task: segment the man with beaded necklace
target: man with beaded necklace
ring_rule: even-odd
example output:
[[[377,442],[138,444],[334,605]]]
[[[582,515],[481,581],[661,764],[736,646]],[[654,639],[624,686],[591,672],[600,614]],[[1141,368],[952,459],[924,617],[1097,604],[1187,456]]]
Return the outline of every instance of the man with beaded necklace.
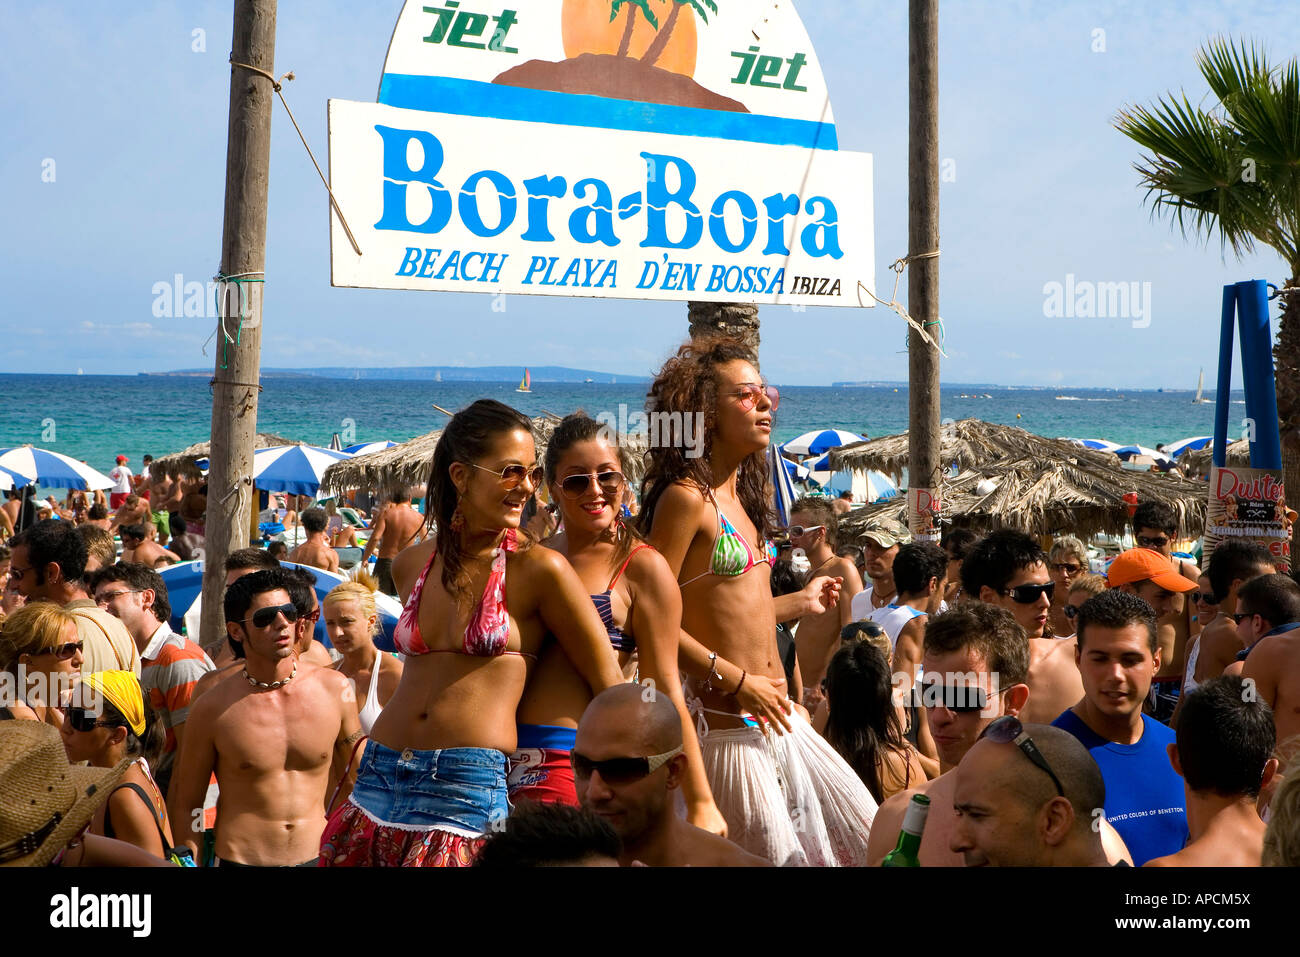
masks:
[[[354,752],[363,739],[355,699],[347,679],[339,672],[312,665],[294,656],[296,609],[292,602],[286,572],[279,568],[259,571],[236,580],[225,592],[224,609],[229,637],[242,643],[245,655],[243,670],[211,688],[191,709],[186,740],[175,775],[174,799],[177,846],[189,846],[198,858],[203,800],[211,773],[215,770],[220,791],[217,809],[216,852],[222,866],[314,866],[325,821],[327,799],[345,800],[355,776]]]

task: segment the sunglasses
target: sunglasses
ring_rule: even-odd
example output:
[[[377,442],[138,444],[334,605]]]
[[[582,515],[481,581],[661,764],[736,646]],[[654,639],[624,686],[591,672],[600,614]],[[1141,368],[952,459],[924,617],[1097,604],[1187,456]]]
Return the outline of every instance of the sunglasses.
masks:
[[[124,726],[121,722],[106,721],[100,723],[94,713],[84,708],[78,707],[69,707],[64,709],[65,719],[72,729],[79,732],[86,733],[93,731],[97,727],[113,727]]]
[[[21,581],[27,572],[34,571],[34,567],[21,568],[11,564],[9,575],[10,578],[15,581]]]
[[[598,771],[603,781],[611,785],[626,784],[643,779],[663,766],[674,757],[682,753],[683,747],[679,745],[670,751],[647,757],[637,757],[615,758],[595,762],[576,751],[569,752],[576,779],[588,780],[594,771]]]
[[[275,622],[277,615],[282,614],[287,622],[291,624],[297,621],[299,614],[297,609],[292,603],[276,606],[270,606],[258,609],[251,617],[243,620],[252,622],[255,627],[266,628]]]
[[[1136,543],[1142,547],[1158,549],[1168,545],[1171,540],[1167,537],[1152,537],[1136,536]]]
[[[137,594],[142,590],[132,589],[125,589],[117,591],[104,593],[95,599],[97,605],[102,608],[105,607],[117,598],[127,594]]]
[[[1082,570],[1082,566],[1076,563],[1066,563],[1054,563],[1051,567],[1058,572],[1072,576],[1077,574]]]
[[[497,476],[506,489],[512,489],[519,486],[526,478],[534,489],[543,484],[544,472],[542,467],[535,465],[531,467],[515,464],[506,466],[499,471],[470,463],[463,463],[480,470],[485,471]]]
[[[1032,604],[1038,601],[1041,596],[1045,595],[1050,601],[1054,595],[1055,583],[1049,582],[1042,584],[1024,584],[1011,588],[1003,590],[1002,594],[1009,596],[1018,604]]]
[[[1078,615],[1079,607],[1073,604],[1067,604],[1063,609],[1064,615],[1069,619],[1073,620]]]
[[[586,493],[594,480],[603,493],[611,497],[619,493],[624,482],[625,478],[621,471],[612,470],[596,473],[576,474],[565,477],[560,483],[561,490],[567,497],[575,499]]]
[[[766,395],[771,405],[772,412],[779,408],[780,396],[777,388],[762,384],[746,383],[741,384],[738,391],[728,394],[741,399],[741,406],[747,411],[753,408],[761,395]]]
[[[824,529],[825,525],[805,526],[796,525],[788,527],[787,531],[789,538],[799,538],[809,533]]]
[[[1245,619],[1254,617],[1254,613],[1234,613],[1229,616],[1234,620],[1234,623],[1238,625]]]
[[[1198,602],[1206,604],[1217,604],[1214,593],[1206,593],[1197,591],[1190,594],[1190,599],[1194,602]]]
[[[59,660],[64,661],[72,659],[77,653],[82,651],[84,646],[82,641],[79,640],[74,642],[68,642],[50,649],[38,653],[41,654],[46,654],[54,656]]]
[[[977,686],[957,685],[944,685],[937,682],[922,684],[922,706],[928,708],[943,708],[956,714],[968,714],[980,712],[987,708],[990,695],[984,689]],[[993,694],[1000,694],[1003,688]]]
[[[985,728],[980,735],[979,740],[986,738],[998,743],[1013,743],[1037,766],[1050,776],[1059,795],[1064,797],[1064,791],[1059,779],[1045,758],[1025,731],[1019,719],[1009,714],[998,718]]]

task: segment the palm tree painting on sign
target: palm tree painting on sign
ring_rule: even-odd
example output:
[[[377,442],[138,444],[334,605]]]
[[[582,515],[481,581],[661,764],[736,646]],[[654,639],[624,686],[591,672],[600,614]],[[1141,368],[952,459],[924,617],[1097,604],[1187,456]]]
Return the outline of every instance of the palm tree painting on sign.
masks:
[[[496,76],[495,83],[532,89],[601,96],[617,99],[735,112],[749,112],[741,102],[709,90],[694,81],[698,47],[698,19],[707,26],[709,13],[719,11],[714,0],[563,0],[561,29],[566,59],[559,62],[531,60]]]
[[[1136,167],[1153,212],[1168,214],[1184,236],[1207,239],[1217,236],[1224,251],[1230,249],[1239,258],[1254,251],[1257,244],[1269,246],[1280,255],[1287,271],[1274,352],[1277,400],[1286,488],[1300,490],[1300,64],[1295,57],[1275,68],[1256,46],[1215,38],[1198,55],[1198,65],[1216,103],[1203,109],[1198,97],[1171,96],[1149,109],[1137,106],[1120,111],[1115,126],[1150,153]]]

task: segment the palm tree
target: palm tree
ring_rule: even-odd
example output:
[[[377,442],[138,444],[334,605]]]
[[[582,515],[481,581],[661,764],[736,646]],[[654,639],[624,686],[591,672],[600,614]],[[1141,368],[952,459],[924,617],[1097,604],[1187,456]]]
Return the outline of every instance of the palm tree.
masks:
[[[1285,483],[1295,498],[1300,491],[1300,65],[1295,58],[1275,69],[1254,42],[1237,44],[1215,37],[1197,54],[1198,65],[1217,102],[1208,109],[1192,106],[1185,94],[1159,101],[1150,109],[1138,106],[1119,111],[1115,127],[1150,152],[1136,167],[1153,213],[1167,214],[1185,236],[1208,239],[1217,234],[1224,252],[1229,248],[1238,259],[1253,252],[1258,243],[1272,248],[1284,259],[1290,277],[1283,292],[1274,357]]]
[[[694,339],[703,335],[723,334],[740,340],[746,347],[752,363],[757,368],[760,342],[759,308],[755,303],[689,302],[688,307],[690,336]]]
[[[698,0],[673,0],[674,6],[663,28],[659,30],[650,46],[642,56],[640,60],[648,66],[653,66],[668,44],[682,9],[689,4],[706,24],[708,20],[707,12]],[[716,14],[718,10],[715,0],[703,0],[710,10]]]
[[[658,30],[659,25],[656,17],[649,6],[649,0],[612,0],[610,23],[615,21],[621,8],[626,4],[628,8],[627,21],[618,52],[618,57],[628,57],[636,20],[636,12],[639,8],[651,26]]]

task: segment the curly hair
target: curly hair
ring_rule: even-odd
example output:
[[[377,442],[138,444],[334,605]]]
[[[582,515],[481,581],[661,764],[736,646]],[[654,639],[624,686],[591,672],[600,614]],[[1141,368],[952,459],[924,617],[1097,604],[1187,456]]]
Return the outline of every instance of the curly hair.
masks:
[[[704,429],[702,455],[689,457],[683,435],[671,434],[648,452],[649,464],[642,484],[643,500],[639,521],[642,532],[650,532],[659,499],[670,486],[679,482],[689,483],[704,493],[713,487],[714,478],[710,463],[713,433],[716,427],[717,384],[716,369],[722,364],[738,360],[752,362],[752,355],[739,340],[723,336],[708,336],[694,339],[680,347],[675,355],[667,360],[656,376],[647,395],[647,412],[680,416],[683,429],[693,413],[703,413]],[[757,529],[760,541],[770,538],[776,527],[771,482],[764,449],[745,457],[739,466],[737,481],[738,496],[748,517]]]

